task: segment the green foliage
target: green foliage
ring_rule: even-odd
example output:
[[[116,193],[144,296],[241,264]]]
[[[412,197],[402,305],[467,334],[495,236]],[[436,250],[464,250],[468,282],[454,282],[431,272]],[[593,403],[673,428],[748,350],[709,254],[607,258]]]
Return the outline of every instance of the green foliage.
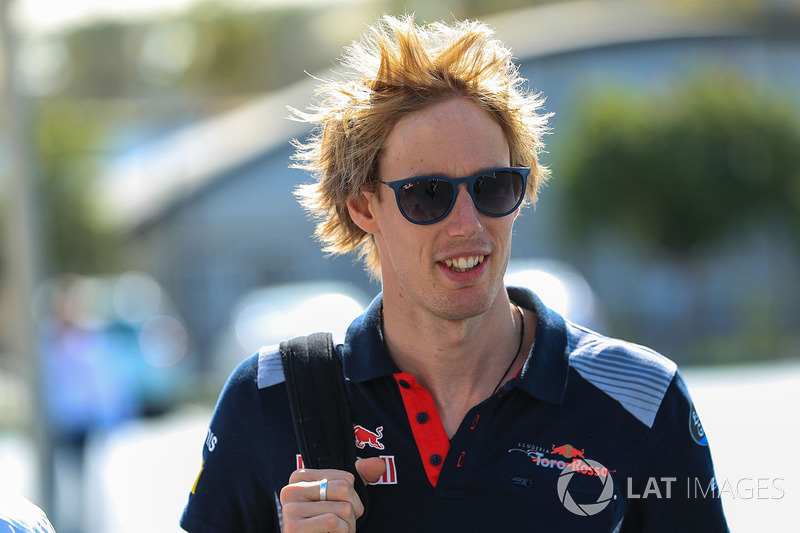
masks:
[[[574,135],[565,150],[558,178],[566,189],[565,223],[573,237],[581,238],[602,227],[634,237],[640,243],[681,255],[731,234],[756,220],[775,219],[800,229],[800,125],[798,109],[780,95],[754,87],[734,75],[705,74],[693,80],[644,96],[614,86],[582,98],[575,113]]]
[[[186,21],[194,27],[199,37],[193,61],[182,81],[184,85],[204,87],[209,93],[223,95],[260,92],[279,87],[300,79],[303,75],[303,67],[319,66],[322,60],[318,54],[314,55],[316,41],[310,28],[308,12],[302,9],[280,9],[243,13],[221,8],[207,6],[187,16]]]
[[[88,192],[98,172],[100,156],[100,146],[103,136],[103,118],[94,108],[88,105],[69,101],[40,102],[34,111],[34,133],[37,152],[35,169],[40,177],[41,199],[46,216],[43,223],[46,268],[50,274],[62,272],[91,273],[101,270],[108,252],[106,235],[96,223],[90,205]]]
[[[135,82],[136,69],[119,67],[125,66],[125,39],[124,26],[120,23],[105,22],[86,27],[69,34],[65,39],[65,45],[68,51],[70,75],[68,83],[61,95],[82,98],[111,98],[118,97],[128,92]]]

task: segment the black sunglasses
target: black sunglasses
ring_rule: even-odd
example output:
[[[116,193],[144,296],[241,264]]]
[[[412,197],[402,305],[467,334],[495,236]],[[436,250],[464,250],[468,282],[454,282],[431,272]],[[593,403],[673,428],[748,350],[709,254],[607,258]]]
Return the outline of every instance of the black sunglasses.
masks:
[[[485,215],[493,217],[503,217],[513,212],[522,202],[530,169],[526,167],[505,167],[480,172],[472,177],[452,178],[433,175],[416,177],[388,182],[377,180],[394,190],[398,207],[403,216],[412,223],[422,225],[432,224],[441,220],[449,214],[456,201],[459,184],[465,183],[477,209]]]

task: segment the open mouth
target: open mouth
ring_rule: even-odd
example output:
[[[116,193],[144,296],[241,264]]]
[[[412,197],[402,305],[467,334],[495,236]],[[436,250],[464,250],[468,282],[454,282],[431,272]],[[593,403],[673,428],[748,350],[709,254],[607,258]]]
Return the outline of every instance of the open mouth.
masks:
[[[452,271],[461,273],[469,271],[482,263],[485,257],[484,255],[477,255],[475,256],[461,257],[450,259],[446,259],[444,262],[447,267]]]

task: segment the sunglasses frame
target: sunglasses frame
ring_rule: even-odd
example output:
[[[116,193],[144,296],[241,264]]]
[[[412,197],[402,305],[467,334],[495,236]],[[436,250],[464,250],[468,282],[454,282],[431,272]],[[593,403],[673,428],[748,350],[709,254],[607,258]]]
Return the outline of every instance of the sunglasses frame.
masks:
[[[404,217],[410,222],[417,225],[429,225],[440,221],[448,216],[456,202],[459,192],[459,185],[464,183],[476,209],[487,216],[497,218],[503,217],[512,213],[522,204],[527,188],[527,179],[531,171],[530,167],[500,167],[482,171],[470,177],[453,178],[437,175],[424,175],[398,180],[389,181],[375,180],[393,189],[398,209]],[[405,183],[427,179],[436,179],[448,182],[453,186],[454,192],[451,202],[444,214],[434,220],[423,222],[413,220],[406,214],[401,204],[400,193]],[[481,176],[500,171],[510,171],[519,173],[522,177],[522,194],[514,206],[506,212],[501,214],[494,214],[487,212],[479,206],[474,193],[474,185]]]

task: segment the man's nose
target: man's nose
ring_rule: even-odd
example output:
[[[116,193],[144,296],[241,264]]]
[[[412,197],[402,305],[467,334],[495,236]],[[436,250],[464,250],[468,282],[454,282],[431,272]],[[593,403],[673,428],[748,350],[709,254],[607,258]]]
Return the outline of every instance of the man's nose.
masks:
[[[480,219],[480,213],[477,209],[470,195],[466,184],[460,184],[456,200],[451,211],[445,220],[448,226],[448,231],[451,235],[469,238],[473,237],[482,231],[482,223]]]

